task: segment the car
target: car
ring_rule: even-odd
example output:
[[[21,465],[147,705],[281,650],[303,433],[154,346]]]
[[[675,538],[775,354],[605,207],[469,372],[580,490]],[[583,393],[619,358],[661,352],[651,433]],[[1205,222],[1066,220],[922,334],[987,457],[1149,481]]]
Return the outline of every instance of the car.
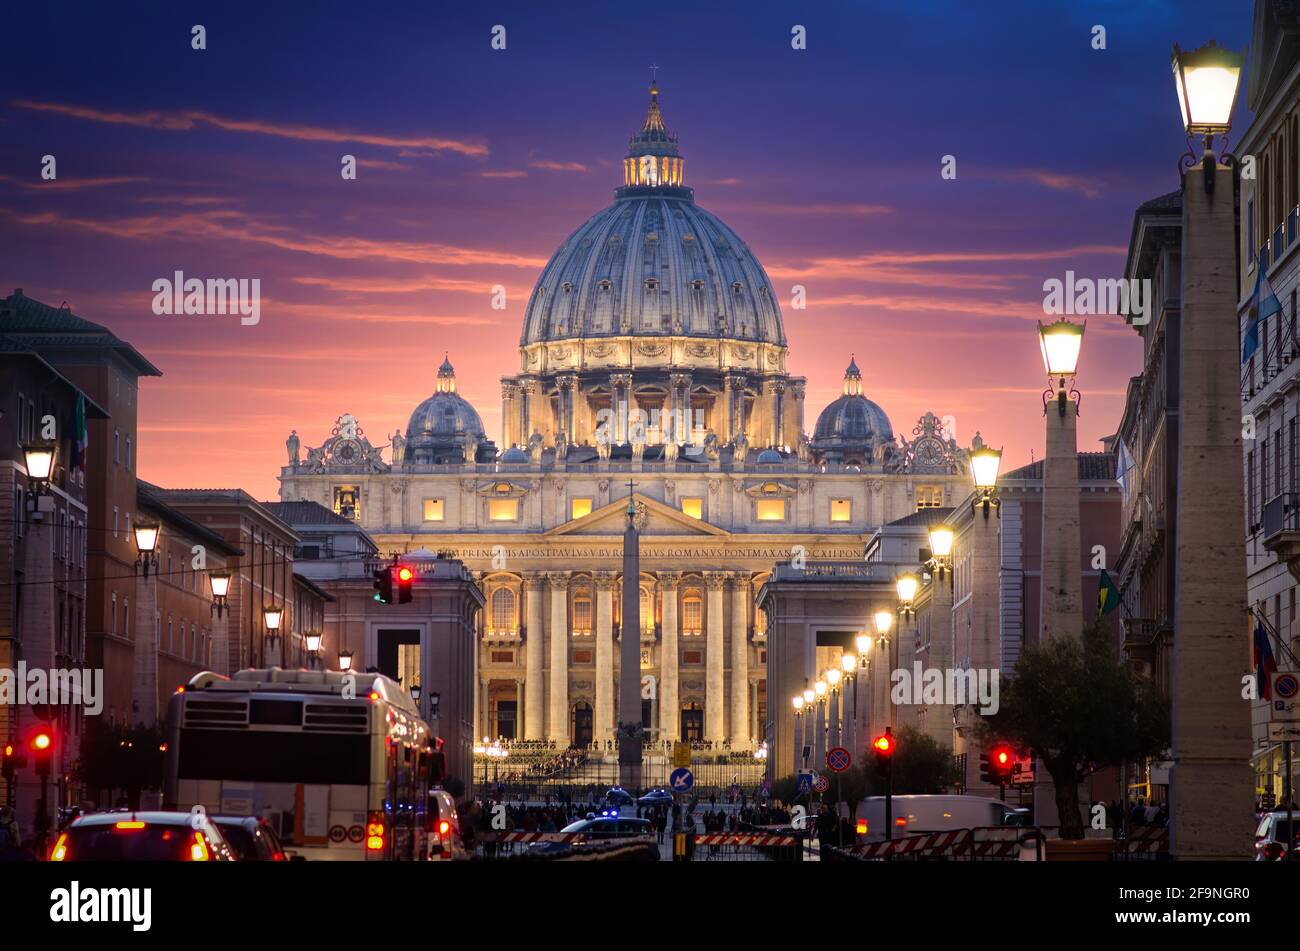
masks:
[[[213,820],[229,844],[238,861],[287,861],[286,855],[275,831],[265,818],[233,816],[215,816]]]
[[[529,851],[542,852],[564,851],[574,846],[609,840],[642,837],[654,837],[655,831],[649,820],[607,813],[572,822],[560,831],[576,835],[568,842],[536,842],[531,845]]]
[[[605,804],[609,806],[618,807],[634,804],[634,798],[625,790],[619,786],[615,786],[610,788],[606,793],[604,799]]]
[[[201,813],[149,811],[118,812],[85,814],[75,819],[58,836],[48,858],[52,861],[236,861],[236,854],[212,818]]]
[[[661,788],[652,790],[643,795],[637,800],[637,804],[642,805],[658,806],[663,805],[671,805],[674,801],[673,795],[670,791]]]
[[[1293,825],[1300,822],[1300,811],[1292,812],[1292,822],[1289,825],[1286,810],[1262,813],[1256,829],[1254,847],[1255,861],[1279,861],[1287,858],[1288,849],[1295,847],[1300,838],[1300,826]]]
[[[430,828],[428,860],[447,860],[465,857],[467,854],[463,844],[458,814],[454,799],[449,793],[442,789],[432,789],[428,792],[429,797],[427,819]]]

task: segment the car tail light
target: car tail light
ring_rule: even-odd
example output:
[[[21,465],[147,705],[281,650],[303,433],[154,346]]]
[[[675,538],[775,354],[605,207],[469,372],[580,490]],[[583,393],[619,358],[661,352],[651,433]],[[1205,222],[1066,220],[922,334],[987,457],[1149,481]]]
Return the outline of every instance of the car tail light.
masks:
[[[1286,853],[1286,849],[1281,843],[1275,842],[1269,842],[1263,850],[1268,861],[1278,861],[1285,857]]]
[[[907,824],[907,819],[904,817],[899,817],[894,820],[895,826],[900,827],[905,827]]]
[[[123,831],[133,831],[142,830],[146,828],[145,822],[141,821],[120,821],[115,824],[115,829]]]
[[[440,820],[438,824],[438,835],[445,837],[449,835],[451,828],[449,820]]]
[[[856,823],[856,834],[860,835],[864,835],[868,833],[868,822],[864,819],[859,819]]]
[[[61,833],[55,843],[50,855],[50,861],[62,861],[66,860],[67,854],[67,845],[68,837],[67,833]]]
[[[195,831],[193,837],[193,841],[190,847],[189,861],[201,862],[205,862],[210,860],[210,852],[205,838],[203,833]]]
[[[370,812],[368,818],[366,836],[366,851],[380,851],[384,848],[385,830],[382,812]]]

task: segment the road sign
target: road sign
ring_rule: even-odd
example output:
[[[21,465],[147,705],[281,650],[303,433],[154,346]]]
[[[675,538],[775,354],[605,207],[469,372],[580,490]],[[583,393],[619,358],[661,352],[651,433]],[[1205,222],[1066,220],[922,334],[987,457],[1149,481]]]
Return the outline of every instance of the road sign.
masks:
[[[691,764],[691,756],[692,748],[690,742],[675,742],[673,749],[673,763],[674,767],[689,767]]]
[[[669,785],[674,792],[687,792],[693,787],[694,781],[693,774],[689,768],[681,767],[676,769],[670,774],[669,781]]]
[[[1300,741],[1300,724],[1285,722],[1269,722],[1268,727],[1268,738],[1270,742]]]
[[[846,748],[837,746],[829,750],[826,755],[826,764],[828,768],[837,773],[847,770],[850,766],[852,761],[850,752]]]
[[[808,770],[801,770],[798,775],[796,785],[798,792],[807,792],[812,790],[814,774]]]
[[[1275,672],[1270,675],[1271,699],[1270,721],[1274,723],[1289,723],[1300,721],[1300,678],[1295,673],[1285,672]]]
[[[816,791],[820,793],[826,792],[830,784],[829,779],[822,775],[817,775],[813,781],[813,786]]]

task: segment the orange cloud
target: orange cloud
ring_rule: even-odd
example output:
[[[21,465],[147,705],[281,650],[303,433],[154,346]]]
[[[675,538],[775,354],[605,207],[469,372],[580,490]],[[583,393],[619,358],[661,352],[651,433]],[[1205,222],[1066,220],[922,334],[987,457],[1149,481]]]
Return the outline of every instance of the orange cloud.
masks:
[[[59,179],[26,183],[22,186],[26,189],[36,191],[73,191],[88,188],[101,187],[147,181],[147,177],[117,176],[115,177],[106,177],[79,179]]]
[[[587,165],[577,162],[563,162],[543,160],[529,162],[530,167],[547,170],[560,171],[586,172],[590,169]]]
[[[17,107],[34,111],[52,113],[81,120],[169,131],[190,131],[201,125],[208,125],[224,131],[249,133],[308,141],[331,142],[352,142],[386,148],[405,149],[427,152],[451,151],[474,157],[487,157],[488,149],[482,142],[439,137],[403,137],[354,132],[323,127],[245,119],[231,119],[200,110],[131,112],[104,110],[86,106],[18,99],[11,103]]]

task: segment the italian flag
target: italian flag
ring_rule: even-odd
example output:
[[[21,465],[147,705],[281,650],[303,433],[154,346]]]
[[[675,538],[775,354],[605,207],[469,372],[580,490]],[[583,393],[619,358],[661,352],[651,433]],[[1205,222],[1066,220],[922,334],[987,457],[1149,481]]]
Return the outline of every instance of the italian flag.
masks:
[[[79,393],[77,400],[73,425],[73,455],[72,466],[85,471],[85,460],[88,441],[86,419],[86,411],[84,395]]]

